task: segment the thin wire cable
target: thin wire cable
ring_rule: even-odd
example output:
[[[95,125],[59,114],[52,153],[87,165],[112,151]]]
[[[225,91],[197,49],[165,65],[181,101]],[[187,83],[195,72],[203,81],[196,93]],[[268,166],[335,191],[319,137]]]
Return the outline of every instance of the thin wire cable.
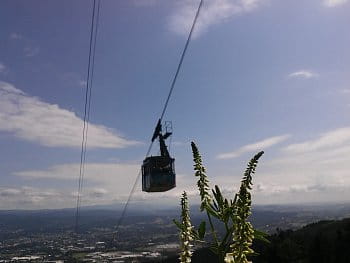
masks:
[[[90,70],[91,61],[92,49],[93,29],[94,25],[95,9],[95,0],[93,2],[93,9],[91,21],[90,32],[89,56],[88,58],[87,77],[86,87],[85,98],[84,109],[83,130],[81,149],[80,160],[79,176],[78,185],[77,202],[76,207],[75,224],[75,228],[76,232],[78,231],[79,209],[80,200],[81,196],[81,186],[83,170],[84,151],[85,143],[85,138],[86,122],[88,103],[89,88]]]
[[[139,179],[141,176],[141,169],[140,169],[137,176],[135,181],[133,185],[127,200],[122,211],[122,213],[115,228],[116,229],[113,236],[113,240],[116,240],[116,236],[120,226],[121,225],[126,213],[128,206],[133,194],[135,191],[138,184]],[[148,156],[152,148],[153,144],[153,142],[151,142],[149,146],[147,151],[146,156]]]
[[[161,121],[163,118],[167,108],[170,99],[175,86],[176,82],[178,76],[187,50],[198,18],[203,4],[204,0],[201,0],[194,18],[189,34],[182,53],[180,59],[176,72],[172,81],[170,89],[160,117],[159,120]],[[114,240],[121,224],[124,218],[130,201],[135,191],[138,184],[139,179],[141,176],[141,169],[140,169],[132,188],[130,192],[127,200],[125,204],[120,217],[116,226],[115,231]],[[148,150],[146,154],[147,158],[151,150],[153,143],[152,141],[149,146]]]
[[[78,188],[76,208],[75,221],[75,231],[78,232],[78,226],[80,213],[81,197],[83,185],[83,180],[84,176],[86,155],[87,138],[88,124],[90,115],[91,97],[91,91],[93,75],[94,66],[94,62],[96,43],[96,39],[100,6],[100,0],[98,2],[97,19],[95,19],[96,13],[96,0],[93,0],[93,9],[90,28],[89,52],[88,59],[87,76],[85,97],[84,108],[83,131],[81,148],[79,173]]]
[[[192,34],[194,30],[200,11],[204,1],[202,0],[201,0],[198,7],[197,11],[190,30],[186,43],[181,56],[180,59],[177,69],[172,82],[171,85],[170,91],[169,92],[161,114],[160,120],[162,120],[166,111],[171,96],[177,80],[178,75],[180,71],[188,46],[192,37]]]
[[[86,157],[86,153],[88,137],[89,122],[90,118],[91,100],[92,96],[93,80],[94,76],[95,60],[96,46],[98,31],[99,24],[100,8],[101,0],[97,0],[97,13],[94,31],[93,49],[92,53],[91,72],[90,82],[89,87],[89,91],[88,108],[86,122],[85,139],[83,163],[82,175],[81,184],[81,192],[83,191],[84,179],[85,169]],[[80,198],[79,209],[80,212],[82,198]]]

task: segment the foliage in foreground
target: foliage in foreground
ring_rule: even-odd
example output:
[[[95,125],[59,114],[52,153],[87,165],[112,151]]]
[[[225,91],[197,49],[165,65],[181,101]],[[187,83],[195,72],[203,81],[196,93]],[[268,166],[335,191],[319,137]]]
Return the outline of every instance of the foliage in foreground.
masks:
[[[235,195],[233,199],[224,198],[219,187],[216,185],[210,192],[209,181],[206,174],[206,170],[202,162],[201,156],[196,145],[193,141],[191,144],[193,155],[195,176],[199,178],[197,184],[201,200],[200,210],[206,213],[209,225],[212,240],[210,244],[211,250],[218,256],[219,262],[234,263],[249,263],[247,256],[255,254],[251,247],[254,238],[260,239],[266,241],[265,234],[254,229],[252,225],[247,220],[251,213],[251,199],[252,175],[254,174],[259,158],[263,155],[263,151],[256,154],[250,161],[244,173],[239,191]],[[192,248],[191,242],[196,241],[203,242],[206,231],[206,221],[201,222],[197,230],[191,224],[188,206],[188,201],[186,192],[184,192],[181,199],[182,212],[181,217],[181,222],[174,221],[180,231],[181,250],[180,263],[191,262]],[[213,223],[214,218],[225,226],[225,236],[219,237]]]

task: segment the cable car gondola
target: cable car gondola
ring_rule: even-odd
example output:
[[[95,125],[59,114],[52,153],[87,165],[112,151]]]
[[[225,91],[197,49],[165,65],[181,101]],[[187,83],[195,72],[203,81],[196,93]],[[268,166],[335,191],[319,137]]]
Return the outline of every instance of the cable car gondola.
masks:
[[[164,192],[176,187],[175,168],[174,163],[175,159],[171,157],[166,146],[165,141],[172,133],[167,131],[164,135],[162,132],[161,120],[159,120],[152,138],[152,142],[157,138],[159,139],[160,149],[161,156],[152,156],[148,157],[143,161],[142,168],[142,191],[147,192]]]

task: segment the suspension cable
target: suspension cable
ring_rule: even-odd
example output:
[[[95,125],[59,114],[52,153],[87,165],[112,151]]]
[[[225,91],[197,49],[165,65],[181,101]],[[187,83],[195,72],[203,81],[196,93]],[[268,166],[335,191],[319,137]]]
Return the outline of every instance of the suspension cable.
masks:
[[[83,130],[81,147],[78,185],[77,200],[76,204],[75,221],[75,231],[78,232],[79,221],[83,186],[83,182],[85,170],[86,153],[87,143],[88,129],[89,123],[91,102],[94,67],[97,36],[99,22],[100,4],[100,0],[97,0],[97,5],[95,0],[93,0],[93,7],[91,20],[90,31],[89,50],[87,72],[87,77],[86,86],[84,107]],[[97,15],[96,12],[96,5],[97,7]]]
[[[161,114],[160,120],[162,120],[166,111],[171,96],[177,80],[178,75],[180,71],[185,55],[189,44],[192,37],[192,34],[194,30],[201,8],[203,4],[203,0],[201,0],[199,4],[198,8],[193,21],[189,34],[179,61],[176,72],[174,76],[173,80],[171,84],[171,88],[170,89],[165,103]]]
[[[163,108],[160,118],[159,117],[160,122],[161,122],[164,116],[168,106],[169,102],[170,99],[175,86],[179,73],[182,66],[185,55],[192,37],[193,32],[203,4],[204,0],[201,0],[200,2],[193,21],[188,37],[181,55],[175,74],[173,79],[171,83],[170,89]],[[122,222],[124,218],[130,201],[136,189],[136,187],[141,176],[141,169],[140,169],[133,185],[130,192],[121,214],[121,215],[115,228],[114,237],[114,241],[116,238],[116,236]],[[149,155],[152,148],[153,142],[151,142],[146,153],[146,158]]]

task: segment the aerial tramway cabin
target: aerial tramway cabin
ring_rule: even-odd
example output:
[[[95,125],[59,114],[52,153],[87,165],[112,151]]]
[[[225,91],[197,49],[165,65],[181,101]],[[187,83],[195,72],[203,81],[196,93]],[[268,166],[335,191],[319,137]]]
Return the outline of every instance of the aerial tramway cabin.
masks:
[[[176,187],[175,167],[174,165],[175,159],[171,157],[166,146],[165,141],[173,132],[167,132],[164,134],[162,134],[162,130],[161,121],[159,120],[156,128],[152,138],[152,142],[157,138],[159,139],[160,149],[161,156],[152,156],[148,157],[143,161],[142,168],[142,191],[147,192],[164,192]]]

